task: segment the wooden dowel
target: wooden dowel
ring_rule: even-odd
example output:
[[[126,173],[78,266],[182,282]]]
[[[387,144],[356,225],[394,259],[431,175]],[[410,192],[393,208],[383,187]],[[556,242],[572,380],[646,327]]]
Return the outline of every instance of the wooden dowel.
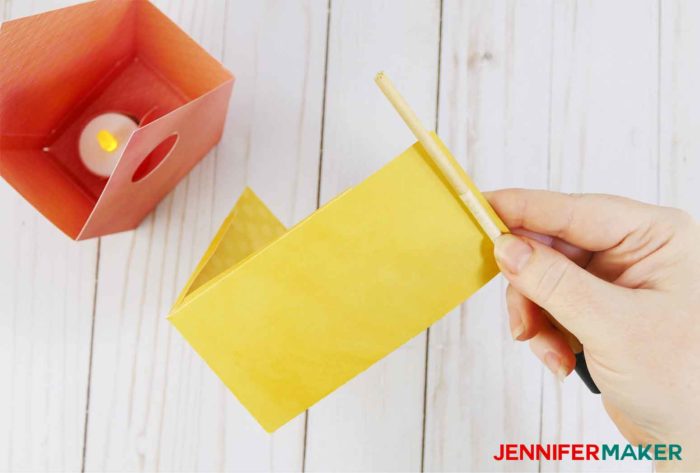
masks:
[[[498,238],[502,233],[498,226],[493,220],[466,183],[461,177],[458,171],[442,150],[438,143],[422,124],[417,116],[389,79],[384,72],[380,72],[375,76],[375,81],[384,94],[408,126],[447,180],[473,215],[481,227],[491,240]],[[564,336],[567,343],[577,356],[577,372],[594,393],[599,392],[588,371],[586,366],[578,367],[578,358],[583,350],[580,341],[547,312],[546,314],[549,320]]]
[[[474,194],[461,177],[459,173],[426,128],[422,124],[417,116],[384,72],[380,72],[375,76],[375,81],[389,101],[394,107],[440,170],[451,186],[473,215],[481,227],[491,240],[498,238],[502,233],[498,226],[491,218]]]

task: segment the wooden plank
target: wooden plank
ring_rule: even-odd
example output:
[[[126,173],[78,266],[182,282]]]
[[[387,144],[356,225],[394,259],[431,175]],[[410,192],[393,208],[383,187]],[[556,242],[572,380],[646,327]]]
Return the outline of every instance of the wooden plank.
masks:
[[[652,0],[640,1],[627,0],[615,2],[555,2],[554,15],[550,188],[566,192],[599,192],[619,194],[650,202],[657,202],[658,130],[658,3]],[[604,411],[600,396],[592,395],[576,376],[571,376],[561,385],[547,374],[544,389],[542,443],[626,443]],[[563,462],[543,462],[542,470],[587,471],[650,471],[650,462]]]
[[[700,219],[700,150],[700,136],[697,131],[700,122],[700,111],[697,106],[697,86],[700,82],[700,59],[698,52],[700,41],[700,3],[684,0],[661,3],[660,88],[660,196],[661,204],[679,207],[691,212],[696,219]]]
[[[82,460],[84,425],[93,307],[94,282],[97,257],[97,240],[74,243],[39,214],[4,181],[0,185],[0,214],[6,230],[0,250],[0,327],[0,377],[4,381],[0,393],[0,470],[79,470]]]
[[[209,206],[214,152],[204,159],[135,231],[105,237],[102,241],[90,393],[85,466],[87,470],[158,470],[166,465],[171,469],[202,468],[211,464],[202,464],[197,454],[201,440],[198,421],[203,404],[216,404],[214,382],[205,378],[195,382],[205,371],[169,326],[164,317],[190,267],[206,245],[204,238],[195,237],[212,231],[213,217]],[[178,2],[157,2],[158,6],[218,58],[222,54],[224,25],[223,2],[215,2],[194,12],[192,5]],[[165,413],[169,403],[179,401],[181,410],[175,426],[168,425]],[[184,429],[189,429],[190,441],[174,446],[172,437]],[[207,458],[211,462],[219,461],[221,453],[216,451]],[[219,422],[205,428],[222,428]]]
[[[193,2],[166,0],[156,2],[238,75],[225,139],[138,230],[102,240],[86,468],[193,470],[299,470],[302,464],[303,418],[273,436],[266,436],[161,317],[245,183],[249,183],[288,225],[298,221],[315,207],[326,25],[325,1],[265,2]],[[691,103],[700,68],[696,57],[698,6],[687,0],[661,3],[659,52],[656,2],[555,2],[551,18],[547,3],[446,1],[443,8],[443,51],[439,123],[441,136],[484,188],[514,185],[541,187],[541,129],[549,116],[540,101],[549,70],[542,57],[553,44],[550,185],[556,190],[614,192],[682,207],[699,215],[695,126],[699,118]],[[10,385],[0,395],[0,470],[78,470],[81,464],[97,242],[70,243],[3,182],[0,186],[0,210],[11,230],[0,253],[0,294],[3,298],[0,337],[0,374]],[[435,111],[438,1],[416,1],[397,17],[390,3],[358,4],[334,1],[322,197],[323,202],[378,168],[413,140],[370,82],[375,71],[385,67],[428,124]],[[493,283],[470,302],[435,326],[430,333],[424,469],[503,469],[515,466],[489,463],[492,447],[501,441],[529,442],[537,433],[532,419],[540,404],[532,391],[539,373],[525,346],[510,343],[502,300],[502,283]],[[307,469],[420,469],[423,368],[426,338],[422,335],[310,411]],[[545,373],[542,442],[624,442],[599,405],[574,376],[560,387]],[[13,18],[76,2],[1,0],[0,18]],[[646,463],[544,463],[542,469],[650,470]],[[368,18],[392,18],[382,26]],[[553,23],[553,43],[545,40]]]
[[[86,464],[87,469],[191,471],[236,470],[300,470],[302,461],[304,417],[268,437],[164,318],[177,293],[245,185],[250,184],[285,223],[292,224],[315,207],[326,25],[326,11],[311,9],[309,2],[254,2],[222,0],[202,3],[167,1],[156,2],[165,12],[232,70],[237,77],[224,139],[136,231],[104,238],[100,272]]]
[[[447,1],[443,4],[438,132],[455,155],[482,189],[514,186],[540,188],[546,187],[550,87],[551,11],[549,2],[484,1],[471,2]],[[424,464],[425,471],[456,471],[537,470],[538,463],[497,463],[492,459],[500,443],[536,443],[539,437],[541,382],[542,369],[525,344],[512,342],[504,300],[505,280],[499,277],[430,329]]]
[[[435,0],[414,0],[403,3],[366,1],[332,1],[323,154],[320,198],[323,203],[371,174],[415,141],[411,134],[373,82],[375,73],[385,69],[428,126],[433,127],[436,103],[439,15],[439,2]],[[423,411],[425,334],[421,334],[309,410],[305,469],[312,471],[412,471],[420,469]]]
[[[0,251],[0,351],[0,378],[4,381],[0,393],[0,471],[76,471],[81,468],[83,451],[84,427],[98,242],[94,240],[79,243],[73,242],[42,216],[4,181],[0,179],[0,213],[5,230]],[[0,5],[0,20],[13,19],[67,5],[67,1],[23,2],[5,0]]]
[[[249,2],[245,0],[238,0],[228,6],[225,61],[237,76],[228,129],[222,141],[217,170],[217,191],[215,208],[222,216],[229,212],[239,192],[232,193],[228,190],[230,183],[246,182],[288,227],[308,216],[316,207],[323,93],[324,87],[327,18],[326,3],[315,0]],[[228,438],[226,468],[244,471],[300,471],[302,467],[305,416],[301,416],[270,436],[231,397],[227,414],[230,431]]]

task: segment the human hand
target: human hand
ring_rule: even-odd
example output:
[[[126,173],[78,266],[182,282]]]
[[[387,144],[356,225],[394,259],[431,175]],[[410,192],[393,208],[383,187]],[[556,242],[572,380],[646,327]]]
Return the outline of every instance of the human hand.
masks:
[[[500,268],[510,283],[506,295],[512,334],[516,340],[529,340],[532,350],[561,380],[573,370],[576,360],[562,333],[552,326],[542,309],[547,311],[582,342],[589,371],[600,390],[605,409],[626,439],[633,444],[676,443],[683,447],[682,462],[674,462],[673,468],[700,470],[700,224],[680,210],[649,205],[619,197],[603,195],[568,195],[544,191],[509,189],[484,194],[505,223],[518,235],[503,235],[495,241],[495,255]]]

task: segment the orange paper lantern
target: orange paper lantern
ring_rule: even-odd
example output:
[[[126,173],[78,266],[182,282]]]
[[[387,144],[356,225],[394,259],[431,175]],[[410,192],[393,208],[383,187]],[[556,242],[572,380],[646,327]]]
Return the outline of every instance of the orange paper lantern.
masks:
[[[71,238],[80,240],[134,228],[220,139],[234,80],[233,75],[155,7],[145,0],[98,0],[93,2],[3,23],[0,34],[0,174],[41,213]],[[92,173],[81,160],[78,144],[82,130],[93,118],[106,113],[118,113],[131,117],[138,125],[121,151],[116,167],[108,178]]]

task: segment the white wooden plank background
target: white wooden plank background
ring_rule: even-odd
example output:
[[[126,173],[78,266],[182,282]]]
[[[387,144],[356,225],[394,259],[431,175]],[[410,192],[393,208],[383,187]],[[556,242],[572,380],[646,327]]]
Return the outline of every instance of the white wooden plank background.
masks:
[[[659,3],[655,0],[620,0],[612,2],[554,2],[553,9],[550,150],[549,184],[552,189],[564,192],[592,192],[615,193],[653,203],[658,202],[658,147]],[[561,386],[553,377],[546,377],[543,394],[542,440],[548,442],[581,442],[612,443],[620,440],[620,435],[605,413],[599,398],[592,397],[583,384],[570,379]],[[592,468],[602,471],[651,470],[651,465],[634,461],[622,462],[565,462],[544,462],[542,470],[588,471]]]
[[[443,11],[438,132],[476,181],[485,189],[510,186],[543,188],[547,183],[547,158],[551,8],[548,2],[524,3],[483,1],[470,2],[445,1]],[[537,470],[538,462],[498,464],[486,453],[502,442],[537,443],[540,429],[542,368],[524,344],[511,341],[503,295],[506,285],[503,279],[497,278],[467,303],[430,329],[427,402],[425,470]]]
[[[404,2],[398,10],[396,2],[344,0],[331,2],[324,138],[320,192],[322,203],[370,175],[414,140],[373,82],[374,74],[383,68],[390,72],[411,100],[418,113],[433,120],[437,86],[437,46],[439,38],[439,3],[434,0],[413,0]],[[354,471],[416,471],[421,465],[425,352],[425,335],[421,334],[318,404],[309,414],[307,437],[307,469],[315,471],[341,470]]]
[[[515,186],[618,193],[647,201],[682,207],[700,216],[700,116],[696,83],[700,82],[700,4],[691,0],[526,0],[267,0],[156,0],[156,4],[238,76],[223,140],[135,231],[80,243],[68,241],[3,182],[0,186],[0,215],[4,229],[0,256],[0,471],[132,471],[525,470],[650,471],[649,463],[495,463],[490,457],[501,442],[622,442],[599,402],[573,376],[560,386],[521,344],[511,342],[503,302],[504,281],[497,279],[460,308],[270,437],[264,433],[164,319],[173,299],[244,186],[249,184],[289,226],[346,188],[359,182],[414,141],[371,82],[375,71],[386,69],[426,122],[432,124],[483,189]],[[0,0],[0,19],[11,19],[75,3],[71,0]]]

